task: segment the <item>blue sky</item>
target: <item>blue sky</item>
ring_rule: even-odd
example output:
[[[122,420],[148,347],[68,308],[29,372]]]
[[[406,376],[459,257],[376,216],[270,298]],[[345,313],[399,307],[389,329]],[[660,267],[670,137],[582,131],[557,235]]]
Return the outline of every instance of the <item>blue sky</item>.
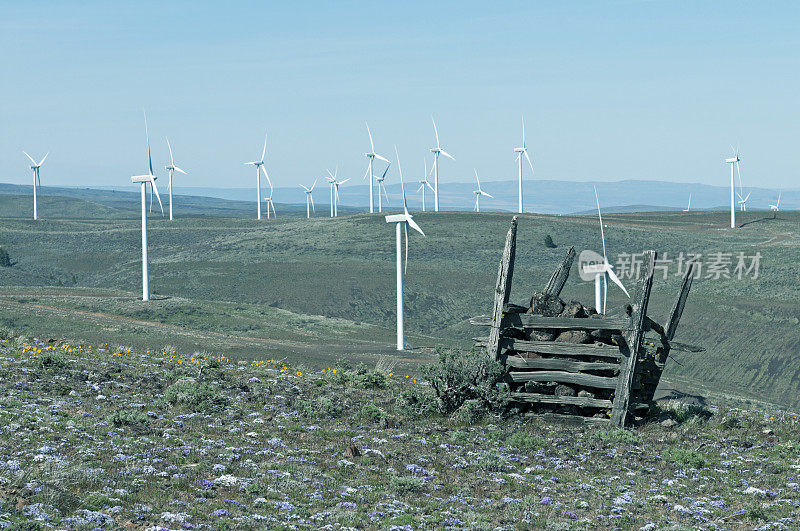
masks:
[[[338,164],[342,175],[362,179],[368,142],[363,121],[370,122],[378,151],[392,158],[397,144],[406,178],[418,177],[434,140],[430,117],[436,115],[442,144],[458,160],[442,162],[441,182],[471,180],[475,167],[485,181],[516,177],[513,148],[520,143],[520,117],[525,114],[527,142],[536,166],[535,178],[573,180],[653,179],[725,185],[729,170],[722,160],[735,142],[741,146],[744,185],[783,188],[800,188],[800,173],[792,159],[800,139],[800,6],[797,2],[677,1],[499,2],[238,2],[232,6],[214,2],[4,2],[0,11],[0,182],[30,183],[23,148],[36,157],[52,152],[42,172],[43,185],[122,185],[146,166],[142,109],[147,109],[155,166],[162,168],[167,161],[165,135],[172,141],[177,163],[190,172],[181,185],[250,187],[253,171],[241,163],[259,157],[265,131],[269,134],[267,168],[277,187],[312,181]]]

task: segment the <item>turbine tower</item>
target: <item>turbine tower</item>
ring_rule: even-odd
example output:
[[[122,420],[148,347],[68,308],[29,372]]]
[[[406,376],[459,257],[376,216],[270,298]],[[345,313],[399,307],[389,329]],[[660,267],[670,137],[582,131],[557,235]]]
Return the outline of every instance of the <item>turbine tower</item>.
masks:
[[[386,216],[386,223],[396,223],[396,282],[397,286],[396,297],[397,319],[397,351],[405,351],[404,330],[403,301],[403,278],[404,272],[402,250],[403,233],[405,236],[405,265],[407,269],[408,247],[408,226],[420,233],[424,237],[425,235],[421,228],[413,221],[413,217],[408,213],[400,164],[399,155],[395,146],[398,168],[400,175],[402,195],[403,195],[403,214],[389,215]]]
[[[350,178],[345,179],[341,181],[338,181],[338,165],[332,175],[328,169],[327,171],[329,176],[328,179],[331,186],[331,217],[338,217],[338,208],[339,196],[338,189],[340,185],[350,180]]]
[[[494,198],[492,196],[481,189],[481,187],[477,172],[475,169],[475,175],[477,183],[477,189],[472,192],[475,194],[475,211],[479,213],[480,211],[480,205],[479,201],[481,196],[485,196],[490,198]]]
[[[274,217],[277,218],[277,216],[272,198],[273,196],[273,187],[270,181],[269,186],[269,192],[270,190],[269,196],[265,197],[264,199],[267,205],[267,219],[270,219],[270,208]]]
[[[779,211],[780,202],[781,198],[781,192],[779,192],[779,195],[776,203],[774,204],[770,204],[769,206],[771,210],[775,212]]]
[[[691,198],[692,196],[690,192],[689,196],[688,205],[687,203],[687,208],[683,210],[685,212],[689,212],[690,210],[691,202]]]
[[[262,169],[266,176],[266,172],[263,168],[267,142],[267,136],[265,133],[265,140],[261,159],[257,161],[253,161],[244,163],[246,165],[251,165],[256,167],[257,179],[257,219],[260,220],[261,218],[261,185],[260,176]]]
[[[300,187],[303,188],[306,197],[307,215],[307,219],[310,218],[311,209],[315,210],[312,194],[315,186],[317,182],[316,178],[311,187],[309,188],[301,184]]]
[[[374,181],[375,179],[373,165],[376,158],[390,164],[389,160],[375,152],[373,140],[368,124],[365,122],[370,141],[370,152],[364,154],[368,161],[368,168],[364,177],[365,179],[368,175],[370,179],[369,186],[369,201],[370,213],[374,213],[374,202],[373,195]],[[380,187],[379,185],[378,195],[380,201]]]
[[[49,152],[47,152],[40,162],[37,163],[27,152],[23,151],[27,158],[31,161],[32,165],[30,167],[33,171],[33,219],[38,221],[37,200],[37,187],[40,186],[40,181],[39,174],[40,168],[49,154]]]
[[[422,211],[425,212],[426,210],[425,195],[426,187],[431,189],[432,192],[434,189],[430,184],[427,179],[428,173],[427,165],[427,161],[428,160],[424,159],[424,169],[423,178],[418,181],[420,185],[417,191],[420,192],[421,190],[422,197],[421,195]]]
[[[730,211],[731,215],[730,220],[730,227],[735,229],[735,200],[734,196],[735,192],[734,179],[734,166],[738,167],[739,162],[740,160],[738,150],[733,149],[735,156],[725,159],[725,163],[730,164],[731,171],[730,176]]]
[[[429,150],[434,154],[433,166],[432,170],[434,174],[434,209],[437,213],[439,210],[439,196],[438,173],[439,164],[438,166],[439,155],[443,155],[455,161],[454,157],[442,149],[439,141],[438,132],[435,121],[432,117],[436,140],[436,147]]]
[[[533,166],[526,147],[525,138],[524,116],[522,122],[522,147],[516,148],[514,150],[517,154],[516,161],[518,164],[518,212],[523,214],[523,203],[522,180],[522,167],[523,169],[522,159],[523,155],[527,160],[533,175],[534,171]]]
[[[175,165],[174,162],[173,154],[169,140],[166,137],[166,141],[168,145],[170,156],[170,164],[165,167],[169,172],[168,190],[169,194],[169,220],[172,221],[173,219],[173,198],[172,187],[173,173],[176,171],[185,175],[187,174],[186,172]]]
[[[597,191],[595,186],[595,190],[596,201],[601,232],[601,237],[603,249],[603,263],[586,267],[585,271],[595,273],[595,306],[597,311],[602,314],[606,313],[607,292],[608,278],[618,285],[626,295],[630,298],[629,294],[624,286],[613,270],[613,266],[608,262],[604,237],[604,229]],[[601,276],[602,278],[602,299],[601,296]]]
[[[151,189],[151,198],[153,191],[158,199],[163,217],[163,206],[155,182],[157,178],[154,174],[153,170],[146,116],[145,114],[145,123],[148,158],[148,173],[143,175],[131,176],[131,183],[137,183],[141,185],[141,222],[142,244],[142,301],[149,301],[150,297],[149,284],[147,243],[147,222],[146,199],[146,187],[149,182]]]

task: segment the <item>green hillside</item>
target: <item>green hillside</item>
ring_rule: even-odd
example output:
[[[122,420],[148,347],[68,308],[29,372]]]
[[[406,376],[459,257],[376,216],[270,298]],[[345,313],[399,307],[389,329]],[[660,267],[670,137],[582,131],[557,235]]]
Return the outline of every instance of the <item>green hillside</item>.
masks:
[[[211,339],[214,348],[244,355],[267,347],[273,354],[319,361],[344,354],[367,357],[391,352],[394,311],[394,232],[381,216],[360,215],[309,220],[283,217],[270,221],[223,218],[188,218],[170,222],[154,215],[150,225],[151,288],[165,298],[146,305],[134,300],[141,290],[140,229],[137,219],[95,219],[85,219],[0,220],[0,241],[17,264],[0,270],[0,320],[33,333],[88,338],[123,334],[123,342],[161,347],[167,341],[198,348]],[[740,230],[725,229],[726,214],[713,212],[612,214],[604,217],[610,260],[615,264],[617,252],[638,252],[652,248],[673,259],[681,253],[732,253],[734,268],[738,252],[761,255],[759,278],[701,278],[695,282],[677,339],[706,346],[702,354],[674,354],[664,377],[682,388],[760,398],[792,406],[800,406],[800,368],[795,361],[800,350],[800,265],[800,213],[744,213]],[[411,234],[406,292],[406,324],[412,345],[426,347],[469,344],[469,338],[481,332],[467,323],[468,317],[489,312],[497,266],[510,214],[429,213],[414,215],[428,237]],[[597,222],[593,217],[524,215],[521,219],[512,301],[523,302],[542,286],[568,247],[600,250]],[[674,262],[665,280],[657,273],[649,315],[663,322],[681,281]],[[574,271],[562,296],[592,303],[594,288]],[[609,292],[609,308],[620,308],[625,297],[614,287]],[[431,355],[429,349],[408,352],[408,364]],[[548,233],[560,247],[551,250],[542,244]],[[297,343],[293,346],[263,343],[268,340]],[[101,321],[118,315],[116,323]]]

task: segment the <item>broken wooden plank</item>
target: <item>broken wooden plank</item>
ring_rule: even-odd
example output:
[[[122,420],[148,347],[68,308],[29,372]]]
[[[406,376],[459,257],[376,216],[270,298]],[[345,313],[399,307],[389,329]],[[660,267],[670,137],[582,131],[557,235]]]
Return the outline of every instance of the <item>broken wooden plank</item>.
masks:
[[[499,344],[504,308],[509,300],[514,266],[518,217],[514,216],[507,234],[503,254],[501,258],[495,290],[493,311],[490,323],[491,327],[487,349],[487,353],[490,358],[496,360],[499,356]]]
[[[539,413],[531,412],[525,414],[526,417],[531,418],[541,418],[553,422],[559,422],[571,425],[587,425],[608,426],[612,419],[605,418],[587,417],[576,415],[571,415],[552,413]]]
[[[562,290],[569,276],[571,267],[576,254],[574,248],[575,247],[570,247],[561,263],[552,274],[542,293],[556,297],[559,297]]]
[[[654,269],[657,253],[652,250],[644,252],[643,262],[643,268],[639,277],[633,301],[629,308],[629,320],[625,328],[625,347],[623,347],[623,354],[621,371],[616,383],[612,413],[612,424],[618,427],[624,427],[627,422],[632,390],[633,390],[639,351],[644,333],[648,304],[653,282]]]
[[[548,329],[572,329],[595,330],[608,330],[621,332],[627,324],[627,320],[619,317],[601,318],[546,317],[541,315],[513,313],[505,313],[501,323],[501,328]],[[470,318],[470,324],[478,326],[493,326],[493,318],[484,315]]]
[[[609,400],[584,397],[561,397],[553,395],[548,395],[533,393],[517,392],[519,393],[511,393],[511,398],[518,402],[524,402],[545,404],[568,405],[583,407],[595,407],[608,408],[612,407],[612,402]]]
[[[613,389],[617,387],[617,383],[618,377],[606,377],[580,373],[575,373],[559,371],[509,371],[508,375],[513,382],[556,382],[596,388]]]
[[[566,356],[593,356],[619,360],[622,356],[619,347],[600,343],[590,344],[581,344],[565,343],[549,341],[530,341],[511,338],[501,338],[500,343],[500,348],[503,349],[524,352],[533,352],[543,354],[548,354]],[[476,347],[484,348],[488,341],[487,337],[473,338],[476,342]]]
[[[680,291],[671,311],[667,322],[665,334],[667,340],[671,341],[674,337],[688,297],[693,282],[695,262],[690,262],[684,275]]]
[[[596,371],[601,370],[618,372],[620,368],[619,364],[599,362],[591,362],[575,361],[567,359],[551,358],[525,358],[518,356],[508,356],[506,359],[506,364],[514,368],[531,369],[554,370],[569,372],[573,372]]]

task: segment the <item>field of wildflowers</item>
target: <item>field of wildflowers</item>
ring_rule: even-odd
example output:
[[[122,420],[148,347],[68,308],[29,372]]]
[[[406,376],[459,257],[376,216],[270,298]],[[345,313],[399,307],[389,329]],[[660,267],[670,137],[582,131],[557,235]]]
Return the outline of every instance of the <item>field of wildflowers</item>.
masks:
[[[390,365],[369,368],[344,362],[314,370],[273,360],[233,361],[222,355],[180,353],[171,348],[143,351],[109,344],[75,345],[10,337],[0,340],[0,527],[15,529],[228,529],[298,528],[451,529],[682,529],[797,529],[800,524],[800,419],[789,412],[720,408],[701,409],[671,404],[662,407],[653,421],[630,431],[551,425],[538,420],[438,414],[430,385],[414,376],[393,372]]]

